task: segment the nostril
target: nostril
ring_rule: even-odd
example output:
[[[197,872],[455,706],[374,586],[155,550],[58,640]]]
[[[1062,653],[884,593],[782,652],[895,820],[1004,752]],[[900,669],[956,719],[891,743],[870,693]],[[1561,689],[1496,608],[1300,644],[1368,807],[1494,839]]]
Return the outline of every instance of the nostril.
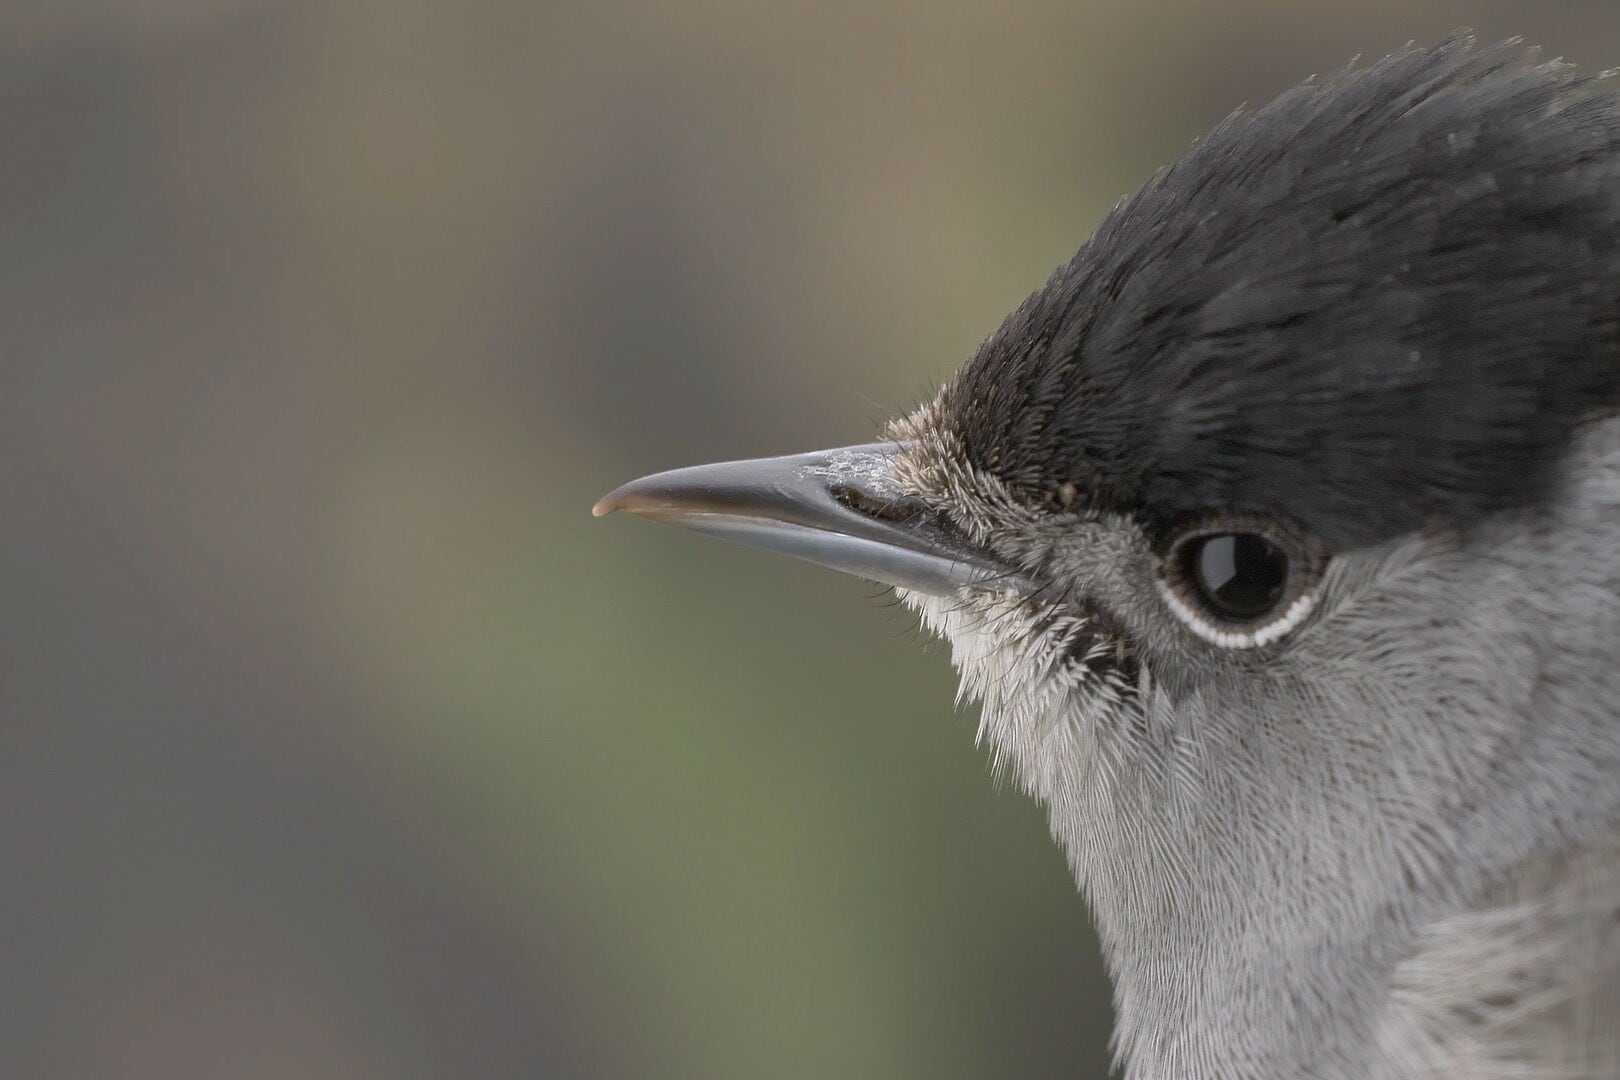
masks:
[[[914,499],[895,499],[879,497],[857,488],[839,485],[831,488],[830,493],[834,501],[847,508],[875,520],[893,523],[912,523],[932,513],[923,503]]]

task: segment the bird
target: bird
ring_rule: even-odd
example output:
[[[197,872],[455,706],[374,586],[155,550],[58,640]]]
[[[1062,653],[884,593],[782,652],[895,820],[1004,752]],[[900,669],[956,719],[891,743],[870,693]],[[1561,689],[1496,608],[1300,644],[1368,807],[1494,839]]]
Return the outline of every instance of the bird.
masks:
[[[964,696],[980,704],[980,737],[1044,811],[1095,923],[1113,990],[1115,1064],[1125,1078],[1620,1078],[1620,96],[1611,82],[1514,40],[1485,46],[1462,32],[1307,80],[1260,107],[1236,111],[1107,213],[1077,253],[1007,317],[934,397],[860,446],[678,469],[630,481],[595,505],[809,560],[889,586],[950,649]]]

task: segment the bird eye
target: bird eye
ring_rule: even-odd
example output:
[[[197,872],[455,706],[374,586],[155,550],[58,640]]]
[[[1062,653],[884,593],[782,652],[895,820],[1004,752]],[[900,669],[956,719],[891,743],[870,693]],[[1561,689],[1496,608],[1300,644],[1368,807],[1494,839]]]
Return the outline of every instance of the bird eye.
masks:
[[[1165,561],[1164,594],[1173,611],[1201,638],[1226,647],[1247,648],[1277,640],[1305,618],[1315,600],[1308,587],[1314,584],[1321,561],[1304,541],[1286,534],[1284,530],[1245,523],[1216,524],[1188,531],[1173,543]]]
[[[1214,612],[1232,621],[1252,621],[1269,613],[1285,592],[1289,569],[1289,557],[1276,545],[1257,533],[1222,533],[1198,538],[1183,547],[1181,571],[1203,602]]]

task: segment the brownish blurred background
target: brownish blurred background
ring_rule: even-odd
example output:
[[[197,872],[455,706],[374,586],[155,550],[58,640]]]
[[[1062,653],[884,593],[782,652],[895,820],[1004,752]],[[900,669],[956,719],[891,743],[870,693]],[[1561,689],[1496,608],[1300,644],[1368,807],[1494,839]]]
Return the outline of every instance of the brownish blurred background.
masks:
[[[0,807],[0,1076],[160,1078],[673,1077],[1087,1077],[1105,1074],[1109,1003],[1084,912],[1035,806],[991,779],[945,662],[875,590],[816,569],[587,511],[614,482],[658,467],[859,441],[928,393],[1124,194],[1240,101],[1260,102],[1306,75],[1471,24],[1490,40],[1520,33],[1593,69],[1620,64],[1620,15],[1612,3],[855,3],[184,0],[9,0],[0,10]]]

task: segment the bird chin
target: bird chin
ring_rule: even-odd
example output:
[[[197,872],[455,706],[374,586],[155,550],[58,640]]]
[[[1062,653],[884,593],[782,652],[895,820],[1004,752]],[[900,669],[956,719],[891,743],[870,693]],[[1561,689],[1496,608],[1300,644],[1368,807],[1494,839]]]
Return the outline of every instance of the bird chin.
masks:
[[[1098,624],[1082,611],[1066,612],[1031,603],[1027,597],[983,589],[963,589],[950,598],[897,588],[899,599],[918,614],[925,630],[950,643],[953,664],[960,676],[956,704],[981,703],[977,740],[990,746],[996,772],[1015,772],[1022,787],[1044,802],[1058,796],[1092,757],[1098,725],[1114,726],[1122,710],[1135,710],[1143,675],[1118,641],[1100,634]]]

